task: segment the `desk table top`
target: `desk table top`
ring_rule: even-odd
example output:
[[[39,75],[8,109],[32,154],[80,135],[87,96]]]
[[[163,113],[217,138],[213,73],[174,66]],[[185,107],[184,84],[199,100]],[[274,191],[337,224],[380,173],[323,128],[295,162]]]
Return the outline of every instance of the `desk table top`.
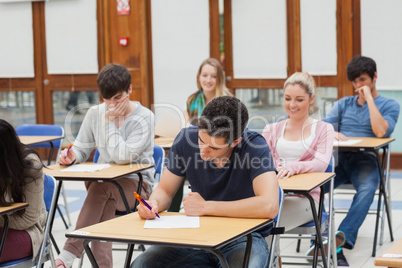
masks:
[[[158,137],[154,139],[154,144],[157,145],[158,145],[165,149],[170,149],[172,147],[174,140],[174,138],[166,137]]]
[[[43,172],[48,175],[52,176],[58,180],[73,180],[80,181],[113,180],[127,175],[133,173],[137,173],[155,166],[152,164],[129,164],[125,165],[109,164],[112,166],[95,172],[63,172],[61,171],[69,166],[62,165],[58,164],[54,164],[47,167],[48,168],[43,168]],[[84,164],[92,165],[96,165],[95,163],[89,162],[83,163]]]
[[[334,143],[334,147],[343,148],[352,148],[350,149],[357,148],[365,148],[378,149],[394,141],[396,139],[394,138],[385,138],[365,137],[350,137],[349,140],[361,140],[361,141],[355,144],[351,145],[337,144],[336,140]]]
[[[214,249],[218,248],[232,241],[256,230],[270,223],[273,220],[267,219],[251,219],[222,217],[204,216],[200,217],[200,228],[161,229],[144,229],[145,220],[140,219],[137,212],[83,228],[66,234],[66,237],[94,240],[129,243],[154,245],[158,244],[161,245],[183,247]],[[178,215],[184,215],[184,213],[160,212],[159,216]]]
[[[30,145],[36,144],[40,143],[53,141],[63,139],[63,136],[27,136],[19,135],[20,140],[23,144]]]
[[[390,248],[380,256],[375,258],[374,263],[377,266],[397,267],[402,267],[402,258],[388,258],[390,257],[384,258],[383,255],[386,254],[402,254],[402,239],[401,239],[398,241]]]
[[[278,179],[279,184],[285,192],[309,192],[325,183],[335,176],[335,173],[323,172],[314,172],[310,173],[305,173],[292,176],[286,179]]]
[[[19,210],[23,209],[29,206],[29,204],[27,203],[15,203],[10,206],[2,207],[0,207],[0,215],[2,215],[12,213]]]

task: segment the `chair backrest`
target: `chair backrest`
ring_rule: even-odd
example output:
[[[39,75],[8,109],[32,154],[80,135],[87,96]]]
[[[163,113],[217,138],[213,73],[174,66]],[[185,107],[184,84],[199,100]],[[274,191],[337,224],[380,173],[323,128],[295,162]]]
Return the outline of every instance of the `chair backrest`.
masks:
[[[16,132],[18,135],[33,136],[60,136],[64,137],[64,131],[63,127],[57,125],[41,124],[23,124],[25,125],[21,125],[16,128]],[[44,142],[46,143],[43,143],[32,145],[32,147],[47,148],[51,148],[50,144],[48,142]],[[55,148],[60,148],[62,143],[63,138],[62,140],[57,140],[53,141],[53,143]]]
[[[159,181],[160,179],[161,174],[163,170],[163,165],[165,153],[163,148],[162,147],[158,145],[154,145],[154,151],[153,156],[155,164],[155,181]]]
[[[331,158],[328,166],[326,170],[325,171],[325,172],[329,172],[333,173],[335,168],[335,161],[333,155],[331,155]]]
[[[55,178],[49,175],[44,175],[44,200],[46,208],[47,214],[46,223],[44,233],[44,238],[39,252],[33,262],[31,256],[20,259],[6,262],[0,264],[0,267],[26,268],[34,266],[48,260],[49,258],[54,265],[54,259],[51,247],[50,238],[50,220],[53,216],[54,208],[51,207],[56,205],[51,202],[56,196],[55,186],[56,188],[56,182]]]
[[[63,127],[57,125],[43,124],[24,124],[19,126],[15,128],[17,135],[25,136],[59,136],[64,137],[64,131]],[[62,147],[63,142],[63,138],[59,140],[52,141],[54,148],[57,148],[56,163]],[[29,146],[36,148],[51,148],[50,142],[45,142],[43,143],[36,144]]]
[[[159,181],[163,168],[163,162],[165,154],[164,150],[161,146],[157,145],[154,145],[153,155],[155,166],[155,180],[158,181]],[[96,149],[94,154],[93,161],[95,163],[97,163],[100,155],[98,149]]]
[[[93,163],[97,163],[100,155],[99,152],[98,148],[97,150],[96,148],[93,159]]]

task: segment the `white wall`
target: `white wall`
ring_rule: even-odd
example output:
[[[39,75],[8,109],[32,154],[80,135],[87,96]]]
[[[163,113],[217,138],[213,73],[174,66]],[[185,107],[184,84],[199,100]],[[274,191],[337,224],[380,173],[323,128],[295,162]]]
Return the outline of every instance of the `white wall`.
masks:
[[[313,75],[337,75],[337,34],[336,11],[336,0],[302,0],[300,3],[301,37],[301,48],[302,70],[308,72]]]
[[[181,127],[181,123],[179,119],[180,111],[185,109],[187,97],[197,90],[196,77],[199,66],[203,60],[209,57],[210,53],[209,44],[210,40],[209,21],[209,0],[151,0],[152,31],[153,79],[154,84],[156,135],[170,136],[179,131]]]
[[[389,0],[385,1],[371,0],[361,1],[361,33],[362,55],[373,58],[377,64],[378,79],[377,80],[377,89],[393,89],[402,90],[402,77],[401,73],[402,51],[402,1],[398,0]]]
[[[286,17],[286,1],[268,0],[232,0],[232,20],[233,58],[234,78],[254,78],[258,79],[269,78],[287,78],[287,50]]]
[[[34,77],[34,59],[33,36],[32,13],[32,3],[28,2],[19,2],[17,3],[0,3],[0,78]]]
[[[48,74],[96,74],[98,70],[97,30],[96,5],[96,0],[71,0],[67,1],[49,1],[45,3],[46,42],[47,60]]]

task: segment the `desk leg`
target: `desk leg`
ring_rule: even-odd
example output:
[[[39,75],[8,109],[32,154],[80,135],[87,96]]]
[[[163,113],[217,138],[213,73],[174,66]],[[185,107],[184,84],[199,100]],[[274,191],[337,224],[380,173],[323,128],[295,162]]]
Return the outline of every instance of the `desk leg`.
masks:
[[[51,213],[51,215],[49,215],[50,223],[49,234],[51,239],[58,254],[60,253],[60,251],[52,234],[52,229],[54,221],[54,218],[56,210],[59,197],[61,191],[62,183],[64,181],[60,180],[58,183],[55,195],[54,195],[52,203],[48,213]]]
[[[126,209],[127,214],[130,214],[131,212],[130,206],[129,205],[125,194],[124,191],[121,186],[117,181],[106,181],[113,184],[117,187],[119,191]],[[141,173],[138,173],[139,181],[137,190],[139,195],[142,192],[140,191],[142,188],[143,177]],[[134,210],[135,210],[138,205],[138,200],[135,201]]]
[[[247,268],[249,264],[250,254],[252,246],[252,235],[250,232],[247,236],[247,241],[245,253],[244,258],[243,267],[246,268]]]
[[[223,254],[220,250],[206,250],[216,255],[218,258],[221,264],[222,268],[229,268],[228,262],[227,261]]]
[[[90,261],[93,268],[97,268],[99,267],[90,248],[89,245],[90,240],[85,240],[84,243],[84,248],[87,255]]]
[[[52,141],[49,141],[51,147],[48,160],[48,165],[51,165],[51,162],[53,154],[54,149],[54,145]]]
[[[390,233],[391,241],[395,240],[394,239],[393,236],[392,225],[390,217],[390,209],[388,201],[388,199],[386,191],[386,187],[384,177],[384,165],[380,163],[380,160],[379,155],[377,150],[373,151],[375,152],[378,162],[379,173],[380,177],[380,186],[378,202],[377,209],[376,222],[374,238],[373,246],[372,257],[375,257],[376,253],[377,239],[378,235],[378,231],[379,221],[381,209],[382,196],[384,196],[384,202]],[[385,157],[386,153],[386,148],[383,148],[384,152],[383,153],[383,158]],[[383,164],[384,162],[384,158],[382,162]]]
[[[328,233],[328,237],[327,258],[327,266],[331,268],[331,255],[334,266],[337,262],[336,249],[335,228],[334,230],[334,215],[333,202],[334,202],[333,198],[334,182],[334,178],[332,178],[330,182],[330,187],[328,195],[329,209],[329,222]]]
[[[9,222],[9,220],[8,215],[2,215],[2,216],[4,220],[4,224],[3,229],[2,236],[0,244],[0,258],[1,260],[2,253],[4,246],[8,230]]]
[[[310,202],[311,207],[315,225],[316,231],[315,246],[319,245],[322,261],[324,265],[325,268],[329,268],[327,266],[326,255],[322,239],[321,228],[321,223],[323,206],[324,198],[324,186],[321,186],[321,188],[319,208],[318,215],[316,210],[314,201],[312,197],[307,193],[299,193],[301,194],[307,198]],[[313,262],[313,266],[311,267],[317,267],[318,251],[319,250],[315,250],[314,253]]]
[[[124,191],[119,183],[115,181],[107,181],[115,185],[118,189],[122,198],[124,204],[126,209],[127,214],[130,214],[131,212],[131,210],[126,197]]]

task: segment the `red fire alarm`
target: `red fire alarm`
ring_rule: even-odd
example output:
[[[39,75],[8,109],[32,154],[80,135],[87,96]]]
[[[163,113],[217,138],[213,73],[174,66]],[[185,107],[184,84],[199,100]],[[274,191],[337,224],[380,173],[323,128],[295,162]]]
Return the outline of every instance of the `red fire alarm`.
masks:
[[[119,40],[119,45],[123,46],[127,46],[128,44],[128,37],[120,37]]]

